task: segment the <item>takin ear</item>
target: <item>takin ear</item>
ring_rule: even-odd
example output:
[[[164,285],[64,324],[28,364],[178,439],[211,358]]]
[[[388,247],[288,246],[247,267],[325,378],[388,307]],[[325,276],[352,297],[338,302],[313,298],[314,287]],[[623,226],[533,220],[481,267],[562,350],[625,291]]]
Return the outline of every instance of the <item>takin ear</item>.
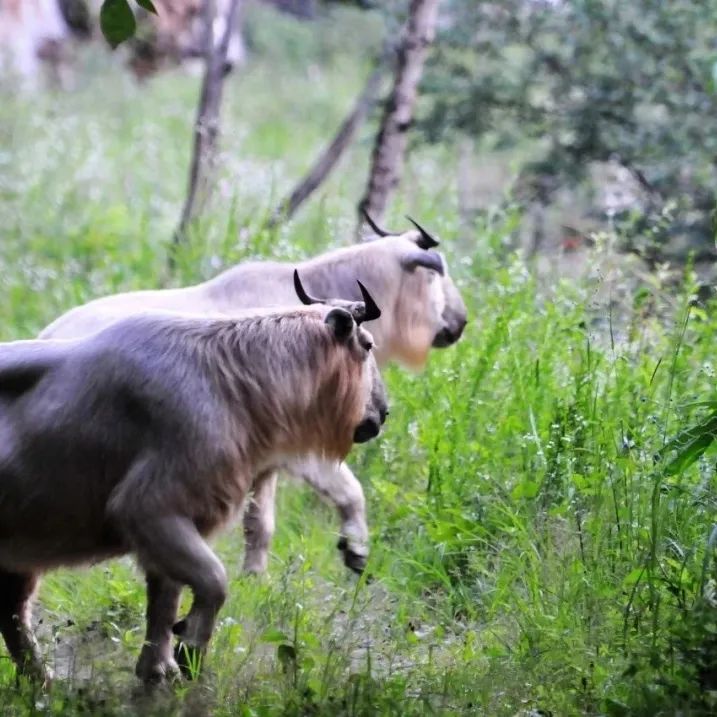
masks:
[[[346,342],[352,335],[356,325],[353,317],[350,312],[342,308],[334,308],[325,316],[325,322],[333,329],[335,337],[342,342]]]
[[[401,259],[401,265],[407,271],[412,272],[418,267],[422,267],[433,270],[442,276],[446,273],[441,256],[436,252],[428,250],[412,251],[404,255]]]

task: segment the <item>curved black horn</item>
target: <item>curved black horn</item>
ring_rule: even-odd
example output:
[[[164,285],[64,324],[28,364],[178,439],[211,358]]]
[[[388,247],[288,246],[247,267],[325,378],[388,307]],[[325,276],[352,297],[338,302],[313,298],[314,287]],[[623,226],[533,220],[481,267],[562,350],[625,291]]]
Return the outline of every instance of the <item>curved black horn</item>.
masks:
[[[295,268],[293,277],[295,290],[298,297],[302,303],[308,305],[318,303],[325,303],[320,299],[313,297],[306,292],[300,280],[298,270]]]
[[[437,240],[430,234],[417,222],[409,216],[407,216],[408,221],[412,223],[421,234],[421,238],[418,243],[418,246],[423,249],[430,249],[439,245],[439,241]]]
[[[373,231],[380,237],[395,236],[396,234],[383,229],[379,227],[369,215],[366,209],[362,209],[361,212],[363,214],[364,218]]]
[[[357,325],[365,321],[370,321],[378,319],[381,315],[381,311],[366,288],[361,282],[357,280],[362,296],[363,301],[365,306],[365,310],[363,316],[359,321],[357,318]]]
[[[437,252],[429,250],[421,250],[415,249],[404,255],[401,259],[401,264],[405,270],[412,272],[418,267],[423,267],[435,271],[443,277],[445,274],[445,269],[442,258]]]

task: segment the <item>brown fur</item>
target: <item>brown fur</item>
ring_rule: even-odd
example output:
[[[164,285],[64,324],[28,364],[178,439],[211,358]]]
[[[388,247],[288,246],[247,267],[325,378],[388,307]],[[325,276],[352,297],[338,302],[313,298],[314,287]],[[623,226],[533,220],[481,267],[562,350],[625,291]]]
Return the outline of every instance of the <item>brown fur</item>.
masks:
[[[194,591],[194,604],[179,630],[184,643],[203,650],[227,590],[225,569],[202,539],[224,525],[239,509],[256,475],[303,455],[342,461],[351,446],[356,427],[383,395],[372,366],[370,339],[345,310],[316,306],[230,318],[145,315],[128,318],[89,338],[71,341],[31,341],[0,345],[0,587],[7,586],[0,604],[0,628],[17,666],[33,675],[43,671],[29,622],[29,599],[40,571],[134,552],[147,573],[149,603],[147,638],[137,669],[142,679],[160,679],[177,668],[171,655],[171,633],[180,586],[187,583]],[[336,316],[352,327],[347,337],[337,331],[330,320]]]

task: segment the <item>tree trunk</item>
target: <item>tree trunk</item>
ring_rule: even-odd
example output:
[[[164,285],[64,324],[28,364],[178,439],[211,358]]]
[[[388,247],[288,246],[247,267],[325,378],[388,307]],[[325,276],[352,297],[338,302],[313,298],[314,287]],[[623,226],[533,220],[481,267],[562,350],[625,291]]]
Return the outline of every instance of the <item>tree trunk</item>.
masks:
[[[230,0],[223,34],[218,45],[214,41],[213,27],[216,14],[216,0],[204,0],[204,23],[205,69],[194,130],[194,139],[187,194],[183,208],[179,225],[174,235],[172,251],[170,255],[170,265],[174,263],[176,247],[186,241],[187,228],[201,209],[209,194],[209,186],[216,158],[216,142],[219,126],[219,118],[229,43],[235,24],[241,0]]]
[[[308,172],[295,187],[291,194],[277,206],[269,220],[268,226],[273,227],[283,220],[288,220],[311,194],[323,183],[353,140],[356,133],[376,100],[376,96],[380,87],[383,73],[383,59],[379,65],[371,74],[349,113],[344,119],[330,144],[324,148]]]
[[[382,220],[390,195],[399,183],[406,144],[406,134],[412,123],[417,92],[428,47],[434,38],[439,0],[411,0],[408,19],[404,28],[398,50],[394,85],[387,101],[372,156],[372,162],[366,191],[358,206],[359,216],[359,233],[363,225],[363,213],[368,212],[378,223]]]

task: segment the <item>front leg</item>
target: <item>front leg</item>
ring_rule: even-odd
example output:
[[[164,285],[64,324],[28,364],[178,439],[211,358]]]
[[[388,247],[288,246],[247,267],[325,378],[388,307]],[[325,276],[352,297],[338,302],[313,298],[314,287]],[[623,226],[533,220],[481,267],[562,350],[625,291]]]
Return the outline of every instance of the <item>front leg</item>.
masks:
[[[313,459],[296,465],[296,470],[301,477],[327,500],[334,505],[341,519],[341,526],[338,547],[342,552],[344,561],[347,567],[359,574],[364,570],[369,552],[368,544],[369,540],[364,493],[361,484],[346,464],[318,459]]]
[[[154,572],[148,572],[146,577],[147,589],[146,632],[145,641],[136,668],[136,675],[145,682],[154,683],[173,678],[180,671],[173,655],[173,627],[176,621],[181,588],[180,584]]]
[[[180,639],[180,668],[191,671],[190,658],[197,657],[196,664],[200,663],[212,634],[218,613],[227,597],[228,583],[224,566],[202,537],[190,510],[200,511],[202,495],[188,493],[181,473],[172,474],[166,468],[160,472],[160,466],[171,465],[171,460],[139,460],[115,489],[106,508],[108,520],[130,546],[148,575],[162,576],[168,583],[156,585],[156,592],[148,607],[159,616],[151,627],[153,636],[156,628],[161,649],[164,649],[166,622],[173,610],[175,592],[168,582],[189,586],[193,594],[193,601],[187,617],[174,625],[173,631]],[[153,674],[143,674],[143,679],[153,679]]]
[[[142,515],[135,514],[125,522],[128,538],[133,544],[139,561],[149,575],[163,576],[164,582],[155,586],[156,592],[148,606],[148,617],[155,619],[146,627],[150,645],[144,647],[137,668],[140,677],[146,681],[157,681],[156,656],[160,661],[160,671],[173,670],[173,663],[166,655],[167,640],[166,627],[171,615],[176,613],[176,586],[188,585],[193,593],[193,601],[188,616],[172,626],[173,633],[179,636],[180,642],[175,651],[175,656],[182,671],[188,674],[192,671],[191,661],[200,664],[213,631],[217,615],[227,596],[228,583],[224,566],[206,543],[191,520],[181,515],[149,513]]]
[[[31,603],[38,581],[37,575],[31,573],[23,574],[0,570],[0,629],[12,658],[16,662],[19,672],[48,685],[52,677],[52,672],[44,667],[31,623]]]

